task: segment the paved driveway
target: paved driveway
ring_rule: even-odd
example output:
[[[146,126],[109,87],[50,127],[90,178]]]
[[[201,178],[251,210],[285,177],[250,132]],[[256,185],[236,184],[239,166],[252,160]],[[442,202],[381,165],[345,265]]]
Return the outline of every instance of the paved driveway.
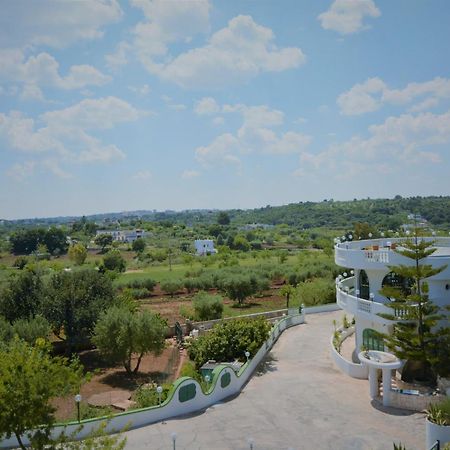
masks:
[[[248,438],[254,438],[253,450],[310,449],[351,449],[393,450],[393,441],[402,443],[410,450],[424,448],[425,436],[425,423],[423,414],[412,414],[393,409],[386,409],[370,401],[367,380],[355,380],[344,375],[335,368],[330,358],[328,345],[333,319],[340,319],[342,312],[307,315],[307,324],[298,326],[285,331],[268,356],[260,371],[255,374],[239,396],[222,404],[216,405],[201,413],[187,417],[174,419],[127,432],[127,449],[172,449],[171,433],[177,433],[176,449],[200,449],[204,450],[227,449],[249,449]]]

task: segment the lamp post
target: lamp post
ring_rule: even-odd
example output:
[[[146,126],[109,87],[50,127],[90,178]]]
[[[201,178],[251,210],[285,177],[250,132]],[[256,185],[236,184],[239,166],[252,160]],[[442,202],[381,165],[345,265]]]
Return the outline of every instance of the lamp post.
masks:
[[[81,394],[76,394],[74,398],[77,406],[77,416],[78,422],[79,424],[81,420],[80,409],[80,405],[82,398]]]
[[[207,385],[207,389],[209,387],[209,383],[211,378],[209,377],[211,376],[207,375],[205,377],[205,381]]]
[[[254,444],[254,439],[250,437],[249,439],[248,437],[248,442],[250,450],[253,450],[254,446],[253,448]]]
[[[245,355],[247,362],[248,363],[250,355],[250,353],[251,352],[247,351],[246,350]]]
[[[370,301],[374,301],[374,298],[375,296],[373,292],[372,291],[369,295]]]
[[[359,298],[360,294],[360,290],[358,289],[356,289],[355,292],[356,297]]]
[[[174,432],[172,432],[171,435],[171,437],[173,445],[173,450],[176,450],[176,444],[177,434]]]
[[[158,394],[158,398],[159,406],[161,406],[161,395],[163,391],[163,390],[162,386],[157,386],[156,390]]]

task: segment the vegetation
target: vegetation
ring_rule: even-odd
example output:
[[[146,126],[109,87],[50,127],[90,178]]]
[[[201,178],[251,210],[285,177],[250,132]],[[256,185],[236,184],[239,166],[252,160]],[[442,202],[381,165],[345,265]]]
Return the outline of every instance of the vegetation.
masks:
[[[50,356],[48,347],[43,340],[33,347],[18,339],[14,339],[11,343],[0,345],[0,436],[8,438],[15,434],[21,449],[26,449],[20,437],[27,433],[33,433],[30,437],[34,448],[42,448],[50,442],[50,432],[55,420],[54,415],[55,409],[48,401],[54,397],[78,392],[82,378],[82,370],[75,359],[70,363],[62,358]]]
[[[68,253],[70,259],[77,265],[81,265],[85,262],[87,255],[87,251],[86,247],[82,244],[78,243],[73,245],[72,244],[69,248]]]
[[[203,291],[196,293],[193,299],[193,307],[195,312],[195,316],[196,320],[203,321],[216,319],[220,319],[222,317],[224,306],[222,297],[215,295],[211,295]]]
[[[410,280],[410,289],[403,286],[386,286],[381,290],[381,294],[392,300],[388,305],[393,310],[393,314],[386,314],[382,316],[392,320],[398,319],[396,311],[401,310],[403,320],[395,325],[392,334],[383,336],[388,347],[399,358],[407,361],[403,376],[406,381],[410,381],[414,378],[426,380],[435,378],[434,370],[437,366],[439,359],[436,354],[436,349],[441,339],[449,336],[450,329],[446,328],[435,329],[440,317],[439,308],[430,301],[428,295],[428,286],[426,279],[441,272],[446,267],[434,268],[430,265],[421,263],[424,259],[434,253],[433,243],[420,239],[416,230],[413,238],[402,243],[402,247],[394,251],[413,261],[413,265],[390,266],[390,270],[404,280]]]
[[[124,272],[126,268],[126,263],[120,252],[116,249],[109,251],[103,258],[103,267],[106,269],[111,271]]]
[[[438,425],[445,426],[450,426],[450,398],[448,397],[440,402],[435,404],[431,404],[427,410],[427,416],[428,420]]]
[[[146,311],[139,313],[130,311],[128,308],[121,306],[110,308],[101,315],[95,327],[93,341],[100,351],[109,361],[122,364],[126,370],[130,375],[138,372],[142,357],[147,353],[151,352],[155,354],[160,354],[164,348],[165,344],[165,338],[166,322],[158,316]],[[135,353],[138,357],[134,369],[132,367],[132,358]]]
[[[171,384],[163,384],[161,394],[158,394],[156,387],[158,386],[142,386],[137,389],[134,393],[132,398],[136,403],[136,408],[144,408],[159,405],[159,402],[163,403],[167,398],[169,393],[172,386]]]
[[[114,303],[114,293],[111,281],[104,275],[94,270],[85,269],[73,272],[60,272],[53,275],[50,280],[42,309],[44,315],[51,324],[55,335],[66,342],[68,353],[72,352],[78,344],[85,342],[91,335],[95,324],[101,313]]]
[[[245,360],[245,352],[248,351],[253,357],[267,339],[271,330],[271,326],[269,322],[262,318],[257,319],[240,319],[219,323],[208,333],[193,341],[188,350],[189,356],[198,368],[211,359],[221,362],[227,362],[237,360],[235,359]]]
[[[37,228],[25,230],[25,229],[18,230],[12,233],[9,240],[11,245],[11,250],[14,255],[24,254],[28,255],[38,250],[39,245],[44,245],[46,250],[53,255],[57,255],[66,253],[68,247],[66,233],[61,228],[51,227],[50,229],[46,230],[42,228]]]

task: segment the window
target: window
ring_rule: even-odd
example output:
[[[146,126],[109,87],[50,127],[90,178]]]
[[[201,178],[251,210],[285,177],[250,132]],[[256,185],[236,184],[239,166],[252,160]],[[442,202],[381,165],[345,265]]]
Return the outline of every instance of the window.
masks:
[[[231,380],[231,376],[229,372],[227,372],[222,375],[220,383],[221,383],[221,387],[224,388],[228,386],[230,384]]]
[[[196,385],[193,383],[183,386],[179,389],[179,401],[181,402],[185,402],[195,398],[196,394]]]
[[[384,343],[380,333],[375,330],[371,329],[364,329],[363,332],[363,346],[370,350],[373,350],[384,351]]]

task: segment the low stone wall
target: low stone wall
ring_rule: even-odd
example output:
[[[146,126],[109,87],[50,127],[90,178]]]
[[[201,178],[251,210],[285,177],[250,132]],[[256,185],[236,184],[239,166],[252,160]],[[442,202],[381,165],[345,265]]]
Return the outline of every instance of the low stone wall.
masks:
[[[333,339],[334,341],[334,337],[332,334],[330,341],[330,348],[331,356],[336,366],[344,373],[349,376],[353,378],[360,379],[368,379],[368,367],[361,364],[354,363],[346,359],[335,349]],[[351,327],[347,329],[343,329],[341,328],[337,330],[341,332],[341,342],[353,335],[355,331],[355,327]]]
[[[417,394],[419,395],[401,393],[400,391],[392,390],[390,394],[390,406],[397,408],[406,410],[422,412],[428,408],[430,404],[438,403],[447,397],[443,395],[427,395]]]
[[[118,414],[109,418],[105,417],[81,421],[81,426],[76,422],[56,426],[51,433],[56,438],[63,432],[67,435],[75,435],[77,439],[83,439],[99,427],[102,423],[107,421],[105,432],[111,433],[126,429],[132,429],[171,418],[203,410],[216,403],[239,393],[260,363],[285,329],[304,323],[304,314],[298,314],[283,318],[274,326],[269,337],[252,359],[242,366],[238,373],[227,366],[219,366],[213,371],[209,389],[205,393],[198,382],[188,377],[182,377],[175,382],[167,398],[162,405]],[[0,441],[0,448],[18,448],[16,437]],[[30,444],[28,438],[23,436],[24,445]]]

